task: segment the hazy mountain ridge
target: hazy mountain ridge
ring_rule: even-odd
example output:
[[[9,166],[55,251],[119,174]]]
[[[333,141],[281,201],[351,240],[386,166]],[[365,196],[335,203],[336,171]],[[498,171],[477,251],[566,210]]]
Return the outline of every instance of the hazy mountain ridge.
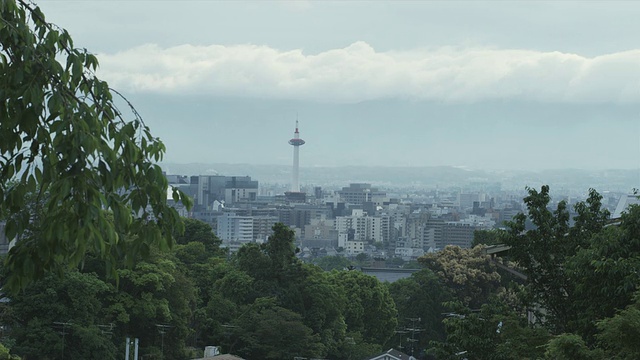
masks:
[[[591,187],[599,191],[614,191],[629,192],[640,183],[640,169],[583,170],[579,169],[559,169],[539,171],[507,170],[483,170],[462,168],[450,166],[415,167],[363,166],[343,166],[341,167],[300,167],[300,180],[302,185],[315,185],[329,187],[341,187],[353,182],[368,182],[375,186],[386,187],[445,188],[450,187],[503,189],[508,190],[522,190],[526,186],[538,187],[546,183],[556,190],[567,190],[585,192]],[[162,167],[168,174],[193,175],[207,175],[250,176],[262,183],[277,184],[289,184],[291,176],[291,166],[283,165],[255,165],[251,164],[197,163],[182,164],[174,163],[163,163]]]

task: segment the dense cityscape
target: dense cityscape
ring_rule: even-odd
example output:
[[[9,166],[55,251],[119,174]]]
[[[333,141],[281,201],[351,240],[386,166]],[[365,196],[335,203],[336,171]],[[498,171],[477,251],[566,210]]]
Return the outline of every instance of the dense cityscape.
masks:
[[[482,360],[640,360],[640,164],[638,160],[639,50],[635,41],[640,5],[634,2],[350,1],[127,1],[52,1],[0,0],[0,360]],[[74,38],[63,26],[75,27]]]
[[[414,261],[425,254],[441,250],[449,245],[471,248],[476,230],[505,229],[505,223],[511,221],[516,214],[526,212],[523,199],[526,194],[524,186],[518,190],[502,190],[500,182],[481,181],[472,178],[460,185],[451,187],[423,184],[424,188],[394,186],[392,190],[386,190],[369,183],[331,184],[330,188],[312,185],[312,180],[300,190],[299,173],[300,143],[297,121],[293,139],[293,165],[290,171],[291,180],[289,184],[262,184],[251,176],[217,175],[188,175],[166,174],[169,185],[183,191],[195,200],[193,209],[178,208],[182,216],[199,220],[209,224],[224,246],[234,253],[246,243],[264,243],[269,238],[274,223],[283,223],[296,232],[296,244],[301,250],[298,256],[308,262],[319,256],[343,256],[351,259],[361,254],[365,258],[384,260],[399,258],[405,261]],[[603,206],[617,219],[629,204],[636,203],[635,197],[627,192],[605,191]],[[587,199],[587,189],[566,189],[566,194],[556,190],[551,207],[564,200],[570,206]]]

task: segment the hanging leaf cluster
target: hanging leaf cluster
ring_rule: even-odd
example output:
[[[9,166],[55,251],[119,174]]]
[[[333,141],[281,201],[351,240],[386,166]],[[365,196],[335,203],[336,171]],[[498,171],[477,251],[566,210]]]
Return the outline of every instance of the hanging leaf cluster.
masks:
[[[113,100],[122,96],[94,75],[99,63],[97,57],[83,49],[75,48],[68,32],[47,22],[38,6],[23,1],[0,0],[0,216],[6,223],[6,238],[19,240],[7,257],[9,276],[4,287],[15,290],[48,272],[80,264],[88,250],[101,255],[112,274],[117,258],[132,264],[137,255],[148,252],[151,246],[169,247],[173,244],[171,234],[184,230],[177,211],[167,204],[167,181],[158,165],[165,151],[163,143],[152,135],[140,116],[126,99],[120,99],[130,107],[126,113],[120,111]],[[190,201],[180,190],[172,189],[173,200],[190,206]]]

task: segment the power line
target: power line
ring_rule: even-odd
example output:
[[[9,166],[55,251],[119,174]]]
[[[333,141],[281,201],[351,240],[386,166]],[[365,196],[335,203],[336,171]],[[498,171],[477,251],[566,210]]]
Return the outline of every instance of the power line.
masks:
[[[61,331],[60,329],[59,332],[62,336],[62,344],[61,355],[61,359],[64,360],[65,340],[65,339],[67,332],[67,327],[69,327],[73,325],[73,323],[69,322],[54,322],[55,327],[61,327]]]

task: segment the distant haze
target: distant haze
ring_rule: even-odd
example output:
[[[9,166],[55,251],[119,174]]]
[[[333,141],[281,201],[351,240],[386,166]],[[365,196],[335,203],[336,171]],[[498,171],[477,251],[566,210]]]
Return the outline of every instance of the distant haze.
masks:
[[[154,134],[162,138],[168,147],[165,162],[239,163],[287,165],[291,163],[291,148],[286,142],[292,135],[296,117],[300,118],[300,136],[308,142],[300,149],[301,166],[450,166],[473,169],[640,169],[640,53],[635,34],[640,33],[640,2],[420,2],[416,1],[332,2],[291,1],[275,2],[155,1],[103,2],[43,1],[41,5],[48,19],[69,30],[78,45],[98,54],[101,65],[98,74],[133,101]]]
[[[429,167],[383,167],[350,166],[346,167],[302,167],[299,172],[303,191],[312,192],[311,186],[320,186],[326,189],[334,189],[346,186],[350,183],[368,183],[387,189],[415,190],[432,189],[447,189],[456,188],[463,190],[487,191],[493,193],[502,190],[524,193],[527,186],[539,189],[543,185],[550,185],[554,194],[573,195],[585,195],[591,187],[603,194],[610,192],[628,193],[637,185],[640,174],[637,170],[609,170],[593,171],[572,169],[562,170],[549,170],[537,172],[529,171],[498,171],[476,170],[445,166]],[[180,164],[164,163],[162,168],[170,174],[193,175],[248,175],[262,184],[279,185],[287,189],[291,179],[291,166],[277,165],[225,164],[200,163]]]
[[[348,104],[326,104],[307,102],[246,99],[204,99],[200,97],[136,96],[132,98],[156,134],[164,140],[169,150],[166,157],[167,162],[239,163],[291,165],[292,148],[287,142],[293,135],[296,111],[300,114],[300,135],[307,143],[299,149],[301,166],[336,166],[353,165],[376,166],[431,166],[446,165],[480,169],[526,169],[533,170],[567,168],[600,169],[638,169],[639,132],[636,105],[579,104],[541,104],[533,102],[484,102],[464,105],[394,100],[385,100]],[[171,121],[160,121],[162,117]]]

